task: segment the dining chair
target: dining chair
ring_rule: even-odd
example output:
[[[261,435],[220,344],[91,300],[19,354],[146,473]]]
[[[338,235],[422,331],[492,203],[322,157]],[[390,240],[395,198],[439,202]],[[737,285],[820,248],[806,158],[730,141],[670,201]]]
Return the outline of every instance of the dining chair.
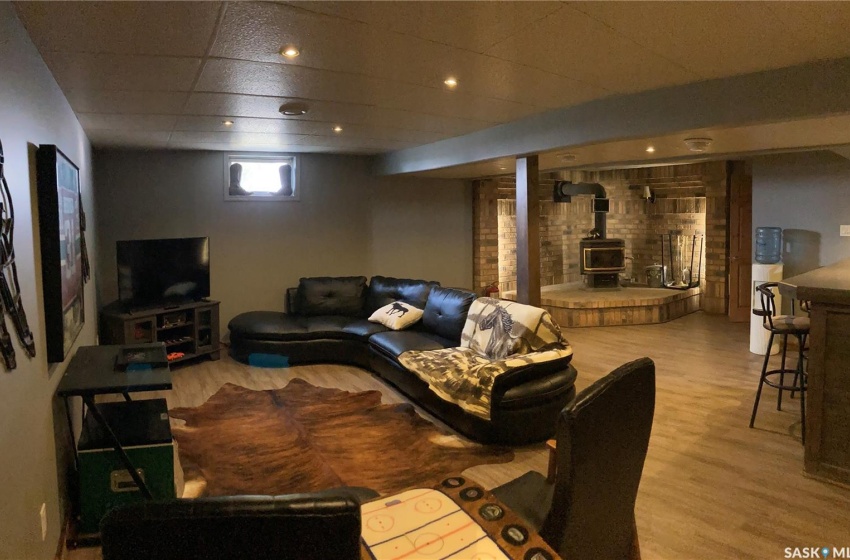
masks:
[[[655,365],[648,357],[621,366],[580,393],[574,404],[565,408],[558,417],[553,481],[534,470],[493,490],[493,494],[524,519],[564,558],[603,558],[607,560],[635,559],[640,557],[634,518],[634,508],[649,441],[655,408]]]

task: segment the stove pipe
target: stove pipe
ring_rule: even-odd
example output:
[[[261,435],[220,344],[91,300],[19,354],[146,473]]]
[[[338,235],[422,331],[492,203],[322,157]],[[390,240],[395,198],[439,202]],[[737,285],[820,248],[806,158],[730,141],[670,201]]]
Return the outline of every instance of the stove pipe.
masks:
[[[561,202],[570,203],[572,196],[588,194],[595,196],[592,200],[592,210],[594,214],[594,229],[598,231],[601,239],[607,238],[607,217],[606,215],[609,210],[609,201],[606,197],[606,193],[604,188],[601,184],[595,183],[573,183],[569,181],[557,181],[554,186],[553,198],[555,202]]]

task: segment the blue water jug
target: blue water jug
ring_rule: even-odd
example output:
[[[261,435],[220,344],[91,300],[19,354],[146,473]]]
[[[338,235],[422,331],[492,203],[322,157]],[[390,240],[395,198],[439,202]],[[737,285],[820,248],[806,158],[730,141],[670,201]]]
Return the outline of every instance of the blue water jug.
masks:
[[[780,262],[781,258],[782,241],[782,229],[778,227],[756,227],[755,254],[755,262],[763,264],[772,264]]]

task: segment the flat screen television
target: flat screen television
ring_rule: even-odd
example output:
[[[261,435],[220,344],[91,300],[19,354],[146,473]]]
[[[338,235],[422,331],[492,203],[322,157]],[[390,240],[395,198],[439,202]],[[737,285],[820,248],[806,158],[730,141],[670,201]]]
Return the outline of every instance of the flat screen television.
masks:
[[[209,297],[210,293],[209,237],[160,239],[117,241],[117,259],[119,299],[126,307],[150,307],[174,305]]]

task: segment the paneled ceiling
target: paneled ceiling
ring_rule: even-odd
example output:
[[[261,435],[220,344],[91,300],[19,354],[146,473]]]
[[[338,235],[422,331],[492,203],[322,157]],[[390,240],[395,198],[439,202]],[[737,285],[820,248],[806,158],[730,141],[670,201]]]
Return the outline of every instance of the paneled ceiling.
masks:
[[[417,146],[505,123],[548,110],[610,96],[788,66],[816,60],[850,56],[850,2],[91,2],[17,2],[15,8],[95,147],[321,152],[373,154]],[[284,118],[277,110],[286,101],[305,101],[310,111],[302,116]],[[300,48],[300,56],[287,60],[278,51],[289,43]],[[459,83],[453,90],[443,83],[450,76]]]

